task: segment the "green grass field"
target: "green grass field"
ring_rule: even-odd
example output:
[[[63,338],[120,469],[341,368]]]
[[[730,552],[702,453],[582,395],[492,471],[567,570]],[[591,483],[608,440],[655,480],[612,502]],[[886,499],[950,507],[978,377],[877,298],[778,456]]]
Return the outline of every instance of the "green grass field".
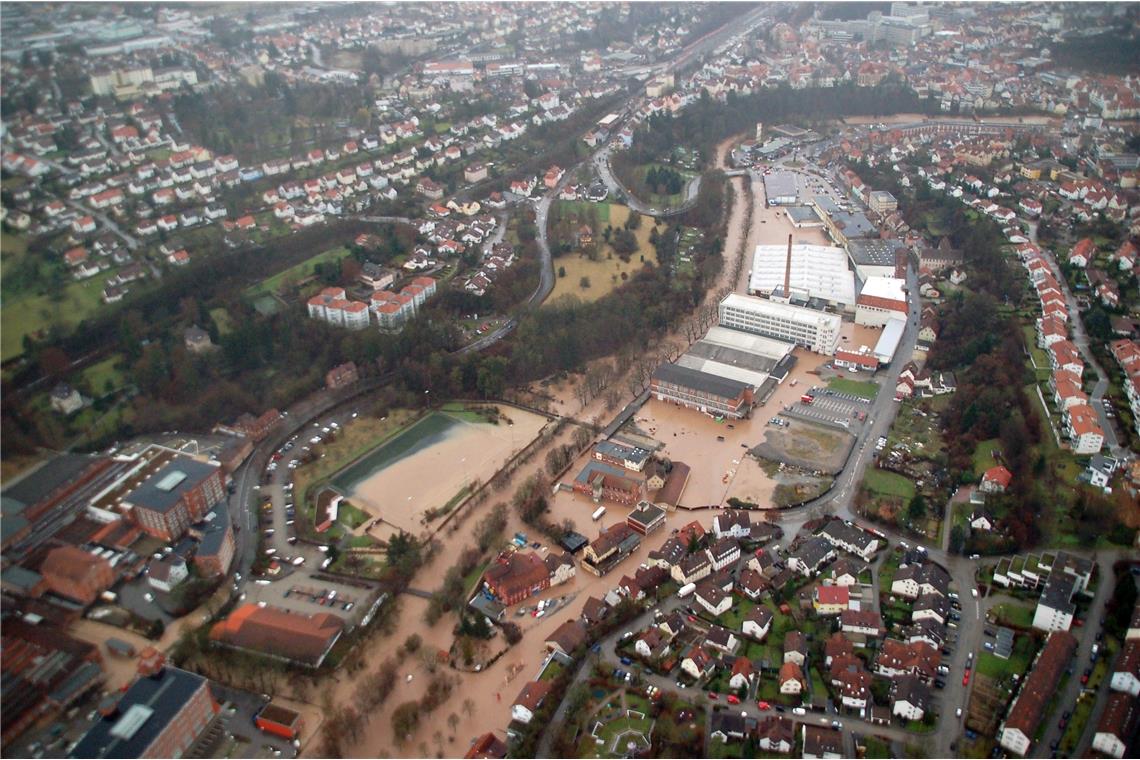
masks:
[[[580,218],[587,218],[591,213],[595,214],[599,225],[603,227],[610,223],[610,203],[594,203],[587,201],[555,201],[559,204],[563,219],[568,216],[576,215]]]
[[[87,382],[92,392],[98,395],[102,395],[108,387],[108,382],[111,390],[115,390],[121,387],[125,381],[123,374],[115,366],[122,358],[117,354],[87,368],[83,372],[83,377]]]
[[[986,471],[999,463],[993,458],[992,453],[999,448],[1001,442],[997,439],[990,439],[979,443],[973,454],[973,473],[980,478]]]
[[[867,381],[857,381],[845,378],[834,378],[828,382],[828,386],[831,390],[842,393],[853,395],[872,400],[877,397],[879,390],[879,386],[875,383]]]
[[[876,493],[887,496],[894,496],[909,499],[913,498],[915,491],[915,486],[911,481],[899,474],[877,469],[867,469],[864,482],[867,488]]]
[[[993,608],[991,612],[999,624],[1006,624],[1029,629],[1032,625],[1034,611],[1029,607],[1010,603],[1003,603]]]
[[[55,325],[70,329],[102,308],[102,292],[106,279],[114,275],[115,269],[110,269],[95,276],[82,281],[69,281],[58,293],[50,295],[25,294],[5,297],[0,313],[3,329],[0,335],[0,360],[7,361],[23,352],[23,336],[36,333]],[[138,287],[140,283],[134,283],[131,288]]]
[[[218,329],[219,335],[223,336],[231,332],[233,328],[232,320],[227,310],[223,307],[218,307],[209,311],[210,316],[213,320]]]
[[[296,282],[312,275],[317,264],[332,261],[338,261],[349,255],[348,247],[341,246],[320,253],[304,261],[263,280],[245,291],[246,295],[251,298],[256,298],[263,295],[276,293],[286,282]]]
[[[1020,677],[1025,675],[1034,654],[1034,648],[1033,639],[1026,635],[1015,635],[1013,650],[1009,659],[1004,660],[987,651],[983,651],[979,656],[977,662],[977,669],[980,674],[999,680],[1016,673]]]

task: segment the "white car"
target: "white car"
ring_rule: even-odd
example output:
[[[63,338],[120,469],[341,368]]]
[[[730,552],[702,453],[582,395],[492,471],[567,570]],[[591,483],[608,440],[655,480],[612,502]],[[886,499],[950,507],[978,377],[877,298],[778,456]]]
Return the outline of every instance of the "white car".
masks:
[[[144,595],[144,600],[149,603],[154,603],[154,597],[152,593],[146,592]]]

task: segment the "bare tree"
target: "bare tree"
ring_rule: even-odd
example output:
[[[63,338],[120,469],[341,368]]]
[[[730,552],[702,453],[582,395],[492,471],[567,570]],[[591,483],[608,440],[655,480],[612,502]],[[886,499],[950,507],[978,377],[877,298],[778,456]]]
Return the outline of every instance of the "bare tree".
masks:
[[[468,717],[472,717],[474,712],[475,707],[475,703],[472,699],[468,697],[463,700],[462,704],[462,708]]]

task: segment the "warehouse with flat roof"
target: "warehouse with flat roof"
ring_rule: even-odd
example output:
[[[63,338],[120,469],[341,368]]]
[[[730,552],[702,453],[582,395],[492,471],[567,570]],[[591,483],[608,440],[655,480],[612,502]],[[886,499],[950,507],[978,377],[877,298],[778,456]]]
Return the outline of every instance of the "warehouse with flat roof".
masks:
[[[865,282],[857,301],[855,320],[857,324],[882,328],[890,319],[897,318],[907,319],[908,314],[906,284],[904,280],[892,277],[875,276],[870,278]]]
[[[896,253],[901,250],[905,252],[906,248],[901,241],[894,239],[885,240],[876,238],[864,238],[848,241],[845,247],[852,265],[859,279],[863,281],[875,276],[893,276],[896,272]]]
[[[766,202],[769,207],[776,206],[793,205],[798,203],[798,189],[796,175],[790,172],[782,171],[773,171],[763,177]]]
[[[749,294],[769,296],[775,294],[799,300],[819,299],[831,305],[853,306],[856,297],[853,272],[847,267],[847,255],[841,248],[808,244],[793,244],[789,256],[788,245],[758,245],[755,249],[748,290]],[[783,293],[785,282],[790,288],[790,293]]]

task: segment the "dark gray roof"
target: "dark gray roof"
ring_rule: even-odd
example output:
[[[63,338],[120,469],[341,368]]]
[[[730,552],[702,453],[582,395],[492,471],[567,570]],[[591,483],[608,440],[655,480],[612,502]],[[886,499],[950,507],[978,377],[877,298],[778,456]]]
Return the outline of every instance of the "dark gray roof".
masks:
[[[121,698],[115,715],[99,719],[79,741],[70,754],[73,758],[141,758],[151,744],[206,682],[203,677],[167,665],[158,676],[138,678]],[[138,713],[144,716],[149,709],[150,715],[131,733],[122,729],[115,731],[116,726],[127,717],[132,707],[139,707]]]
[[[202,556],[212,556],[218,554],[222,548],[227,530],[230,526],[230,520],[225,502],[223,501],[214,508],[215,519],[209,523],[197,548],[197,555]]]
[[[746,351],[705,340],[700,340],[691,346],[686,353],[700,358],[714,361],[732,366],[765,373],[771,370],[777,363],[774,358]]]
[[[662,381],[700,391],[724,398],[735,399],[751,386],[742,382],[721,377],[700,371],[671,364],[661,364],[654,373],[653,377]]]
[[[619,443],[611,441],[602,441],[595,445],[596,451],[612,458],[626,460],[633,462],[645,462],[650,457],[650,452],[642,448]]]
[[[190,490],[214,473],[218,468],[209,464],[202,463],[188,457],[178,456],[173,459],[161,469],[155,473],[126,497],[126,501],[133,505],[147,508],[155,511],[166,512],[175,506],[185,492]],[[175,480],[177,473],[186,476],[171,485],[166,484]]]
[[[664,510],[650,503],[645,503],[639,508],[629,514],[627,518],[644,525],[648,525],[659,519],[665,514]]]
[[[6,519],[12,506],[8,499],[14,500],[26,506],[36,503],[63,485],[78,478],[79,474],[98,459],[87,455],[65,454],[52,459],[4,490],[3,495],[5,499],[4,514]]]
[[[858,265],[885,266],[895,266],[895,250],[906,247],[897,239],[886,240],[878,239],[859,239],[849,241],[846,247],[851,260]]]

